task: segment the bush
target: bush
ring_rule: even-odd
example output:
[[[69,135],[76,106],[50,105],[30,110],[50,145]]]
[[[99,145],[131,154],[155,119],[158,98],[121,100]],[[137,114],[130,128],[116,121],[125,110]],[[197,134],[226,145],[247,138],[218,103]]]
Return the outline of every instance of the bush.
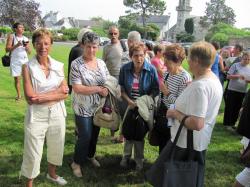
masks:
[[[65,40],[63,41],[68,40],[72,40],[76,41],[77,39],[77,35],[80,29],[78,28],[72,28],[68,29],[63,29],[57,32],[59,32],[63,34],[62,40],[64,36],[64,38]]]
[[[0,27],[0,33],[7,34],[12,32],[12,29],[9,27]]]

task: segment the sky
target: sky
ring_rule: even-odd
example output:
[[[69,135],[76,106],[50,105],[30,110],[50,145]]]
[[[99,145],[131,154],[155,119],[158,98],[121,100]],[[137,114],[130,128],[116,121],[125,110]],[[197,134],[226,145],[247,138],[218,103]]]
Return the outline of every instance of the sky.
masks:
[[[127,14],[124,12],[129,9],[123,5],[123,0],[62,0],[34,0],[40,4],[40,8],[43,16],[50,11],[58,11],[64,17],[73,17],[77,19],[84,19],[86,20],[92,18],[90,17],[95,17],[100,16],[104,19],[112,21],[118,21],[119,16]],[[249,8],[250,4],[250,0],[226,0],[226,5],[233,8],[234,12],[236,16],[236,21],[235,26],[239,28],[250,27],[250,12]],[[177,20],[177,16],[176,7],[178,4],[179,0],[165,0],[167,7],[167,9],[164,14],[166,15],[170,14],[170,27],[175,24]],[[201,16],[205,15],[206,2],[210,2],[210,0],[190,0],[192,9],[191,15]]]

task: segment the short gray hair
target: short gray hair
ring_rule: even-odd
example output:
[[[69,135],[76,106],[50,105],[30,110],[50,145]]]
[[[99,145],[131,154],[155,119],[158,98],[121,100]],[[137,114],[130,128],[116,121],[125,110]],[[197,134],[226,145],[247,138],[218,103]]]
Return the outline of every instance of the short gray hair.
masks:
[[[92,32],[92,30],[87,28],[82,28],[78,33],[77,38],[79,43],[83,42],[82,41],[82,39],[83,35],[87,32]]]
[[[128,38],[127,39],[132,41],[135,42],[140,42],[141,40],[141,36],[139,32],[135,31],[130,31],[128,34]]]
[[[100,43],[100,38],[96,33],[92,32],[87,32],[83,35],[82,40],[82,44],[85,45],[87,43],[94,43],[99,45]]]

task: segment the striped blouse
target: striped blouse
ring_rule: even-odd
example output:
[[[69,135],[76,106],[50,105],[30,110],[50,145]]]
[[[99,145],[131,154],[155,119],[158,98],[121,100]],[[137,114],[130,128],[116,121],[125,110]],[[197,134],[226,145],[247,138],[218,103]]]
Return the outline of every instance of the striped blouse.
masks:
[[[163,77],[164,77],[164,83],[168,88],[170,92],[171,93],[167,96],[163,95],[163,96],[162,100],[166,107],[167,106],[169,108],[171,104],[174,104],[177,98],[187,86],[188,83],[192,81],[192,79],[190,75],[187,71],[183,69],[179,74],[173,75],[172,75],[168,72],[165,73]],[[169,74],[166,81],[165,79],[167,75],[168,74]],[[162,92],[159,93],[162,94]]]
[[[84,62],[82,56],[72,62],[70,74],[70,80],[72,85],[77,84],[79,84],[87,86],[100,86],[104,85],[105,82],[109,73],[105,63],[101,59],[97,59],[97,67],[99,67],[95,70],[92,70],[87,67]],[[94,115],[94,113],[98,106],[100,102],[100,95],[96,93],[94,94],[86,95],[82,94],[78,94],[73,92],[73,97],[72,106],[75,114],[81,116],[86,117],[90,117]]]

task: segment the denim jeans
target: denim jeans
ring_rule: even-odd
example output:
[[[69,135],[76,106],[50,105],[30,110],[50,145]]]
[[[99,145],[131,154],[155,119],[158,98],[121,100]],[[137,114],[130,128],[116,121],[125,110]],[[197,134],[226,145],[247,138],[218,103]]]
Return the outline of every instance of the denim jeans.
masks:
[[[94,157],[96,150],[96,146],[100,129],[100,128],[94,125],[93,124],[93,117],[84,117],[76,115],[75,116],[75,123],[78,131],[77,140],[75,145],[74,162],[80,165],[81,165],[86,161],[87,157],[91,158]]]

